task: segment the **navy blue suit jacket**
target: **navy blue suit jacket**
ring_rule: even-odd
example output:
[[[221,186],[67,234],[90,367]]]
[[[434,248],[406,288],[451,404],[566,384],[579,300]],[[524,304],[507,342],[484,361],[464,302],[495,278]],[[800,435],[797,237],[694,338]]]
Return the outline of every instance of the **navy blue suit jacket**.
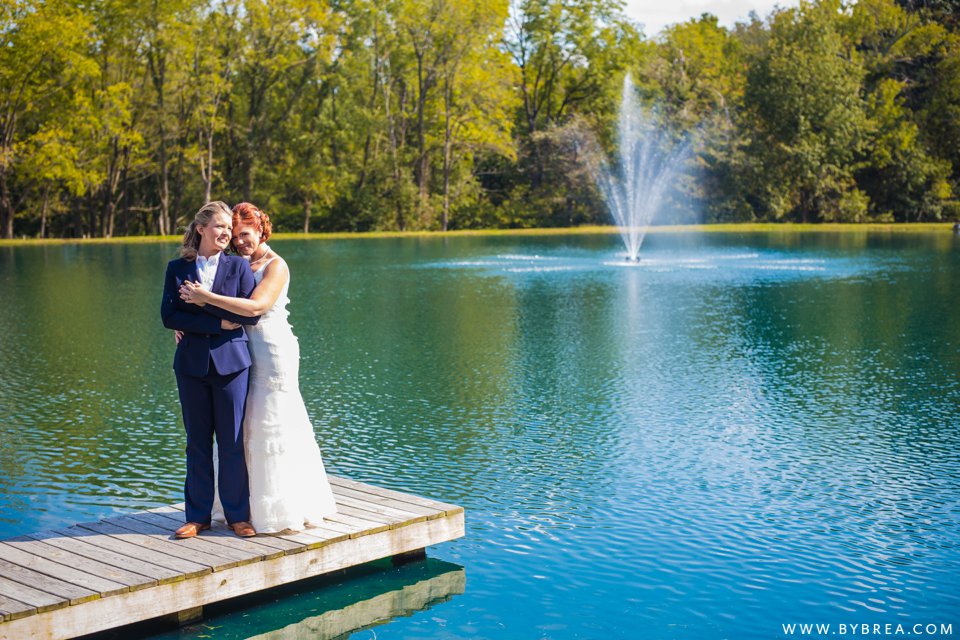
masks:
[[[210,304],[202,307],[184,302],[179,297],[180,284],[185,280],[199,281],[196,262],[179,258],[168,262],[161,306],[161,316],[165,328],[183,331],[184,337],[177,346],[173,367],[176,372],[196,377],[207,376],[211,358],[218,374],[227,375],[249,367],[251,362],[247,345],[247,338],[242,327],[234,330],[221,330],[221,318],[247,325],[257,324],[259,317],[240,316]],[[211,291],[225,296],[249,298],[255,286],[254,277],[248,262],[241,257],[222,254],[220,258]]]

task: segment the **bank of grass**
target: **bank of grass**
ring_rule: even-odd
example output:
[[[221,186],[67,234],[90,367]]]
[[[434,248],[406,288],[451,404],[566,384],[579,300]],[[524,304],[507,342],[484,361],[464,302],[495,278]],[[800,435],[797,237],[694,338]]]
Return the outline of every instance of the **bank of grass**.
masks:
[[[729,223],[683,226],[671,226],[655,227],[650,230],[677,232],[682,231],[742,233],[759,232],[765,233],[780,232],[788,233],[799,232],[819,232],[838,233],[861,232],[939,232],[952,230],[954,223],[946,222],[936,222],[934,223]]]
[[[725,223],[721,224],[675,225],[652,226],[647,233],[789,233],[806,232],[829,233],[897,233],[944,232],[952,230],[952,223],[865,223],[861,224],[849,223]],[[469,237],[478,236],[544,236],[617,234],[618,230],[613,226],[582,226],[561,228],[459,230],[453,231],[387,231],[312,233],[307,234],[287,232],[275,233],[272,237],[278,239],[360,239],[405,238]],[[130,236],[110,238],[63,239],[57,238],[44,239],[28,238],[0,240],[0,247],[7,246],[59,245],[66,244],[128,244],[175,243],[180,241],[181,235],[165,236]]]

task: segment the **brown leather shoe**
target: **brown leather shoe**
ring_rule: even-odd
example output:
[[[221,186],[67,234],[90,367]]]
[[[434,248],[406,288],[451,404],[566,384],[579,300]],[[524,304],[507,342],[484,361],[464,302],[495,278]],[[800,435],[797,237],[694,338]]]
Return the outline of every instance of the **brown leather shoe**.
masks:
[[[240,537],[252,537],[256,535],[256,532],[250,523],[245,521],[241,522],[233,523],[229,525],[236,535]]]
[[[177,529],[174,535],[177,539],[183,539],[195,537],[202,531],[209,529],[211,525],[192,522],[186,522],[184,525]]]

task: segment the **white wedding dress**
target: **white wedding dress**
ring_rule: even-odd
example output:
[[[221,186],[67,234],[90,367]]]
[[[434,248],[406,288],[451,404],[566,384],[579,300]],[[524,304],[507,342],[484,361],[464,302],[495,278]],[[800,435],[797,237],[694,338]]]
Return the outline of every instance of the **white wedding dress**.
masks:
[[[302,530],[306,526],[320,524],[324,517],[336,514],[337,508],[311,424],[299,388],[299,343],[287,321],[289,277],[272,308],[262,315],[256,325],[246,327],[252,361],[243,427],[245,455],[249,478],[251,523],[257,533],[272,533],[288,530]],[[253,274],[258,285],[271,259]],[[214,517],[223,520],[222,511],[218,499],[214,508]]]

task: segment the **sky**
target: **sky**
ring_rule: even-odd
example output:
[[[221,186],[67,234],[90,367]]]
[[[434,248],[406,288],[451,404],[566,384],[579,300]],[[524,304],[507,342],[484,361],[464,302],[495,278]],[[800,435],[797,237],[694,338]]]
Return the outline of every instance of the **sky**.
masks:
[[[731,26],[738,21],[746,21],[750,11],[754,10],[762,17],[766,17],[775,6],[790,7],[798,5],[798,0],[625,0],[624,12],[636,22],[644,24],[644,34],[648,37],[654,37],[663,27],[697,17],[706,12],[717,16],[722,26]]]

